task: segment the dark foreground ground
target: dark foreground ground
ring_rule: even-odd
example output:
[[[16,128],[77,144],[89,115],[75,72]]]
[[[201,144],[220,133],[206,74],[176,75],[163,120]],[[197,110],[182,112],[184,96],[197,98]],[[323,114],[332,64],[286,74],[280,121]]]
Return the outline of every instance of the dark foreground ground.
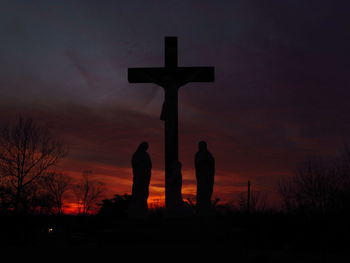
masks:
[[[189,251],[198,255],[205,255],[209,253],[231,254],[236,262],[350,262],[349,252],[350,246],[350,221],[348,217],[340,216],[311,218],[272,213],[256,214],[245,214],[235,213],[206,218],[193,217],[178,219],[167,219],[157,215],[153,215],[147,220],[129,220],[125,218],[118,218],[95,216],[30,216],[24,217],[4,216],[0,217],[0,248],[14,248],[25,247],[33,249],[38,248],[59,249],[63,252],[65,248],[84,249],[106,249],[116,253],[128,250],[138,251],[146,249],[152,253],[156,253],[167,250],[178,253]]]

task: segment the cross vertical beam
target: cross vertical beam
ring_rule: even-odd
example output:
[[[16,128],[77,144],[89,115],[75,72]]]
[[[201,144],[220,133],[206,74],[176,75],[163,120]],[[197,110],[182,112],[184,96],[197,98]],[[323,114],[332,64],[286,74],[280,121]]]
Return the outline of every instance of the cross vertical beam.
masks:
[[[175,165],[179,160],[178,123],[178,87],[169,85],[169,86],[165,88],[165,98],[166,116],[164,121],[165,137],[164,149],[165,153],[165,199],[166,207],[171,208],[176,207],[181,200],[177,200],[179,195],[178,193],[174,193],[174,182],[178,180],[174,176],[173,169]]]
[[[172,68],[176,68],[178,65],[177,45],[177,37],[166,37],[165,40],[165,63],[165,67]]]
[[[177,180],[175,179],[172,171],[175,163],[179,161],[178,146],[178,86],[173,82],[169,82],[163,87],[165,94],[163,108],[164,113],[165,144],[164,142],[165,162],[165,199],[166,207],[171,208],[176,207],[181,200],[176,200],[177,196],[174,192],[173,188],[174,188],[173,182]],[[173,69],[177,68],[178,64],[177,57],[177,37],[165,37],[165,68],[169,68]]]

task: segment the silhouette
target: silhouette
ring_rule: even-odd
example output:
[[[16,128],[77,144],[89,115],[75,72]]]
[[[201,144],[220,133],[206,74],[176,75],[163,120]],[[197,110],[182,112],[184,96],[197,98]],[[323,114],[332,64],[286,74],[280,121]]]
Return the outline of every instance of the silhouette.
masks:
[[[103,201],[99,204],[100,208],[98,212],[98,215],[106,217],[120,218],[124,218],[127,217],[128,213],[128,209],[130,205],[131,200],[132,196],[127,194],[121,195],[116,194],[115,196],[114,194],[114,198],[101,200]]]
[[[92,180],[90,177],[92,172],[88,170],[82,172],[82,177],[79,183],[78,183],[73,186],[73,191],[76,198],[77,204],[77,210],[78,214],[83,215],[87,215],[91,213],[95,207],[97,200],[103,195],[104,189],[104,184],[97,180]]]
[[[142,142],[138,147],[132,158],[133,181],[132,192],[132,198],[129,210],[129,217],[134,218],[142,218],[147,215],[148,209],[147,201],[149,194],[149,187],[151,176],[152,163],[148,153],[147,152],[148,147],[149,147],[147,142]]]
[[[41,178],[41,182],[40,183],[42,188],[46,190],[48,194],[53,200],[55,204],[55,208],[56,212],[59,216],[63,214],[63,200],[64,195],[70,187],[71,182],[71,178],[67,175],[62,173],[52,172],[50,172]]]
[[[198,145],[199,149],[195,156],[195,171],[197,182],[197,210],[198,214],[204,215],[212,212],[211,198],[213,191],[214,180],[215,172],[215,161],[213,157],[207,148],[207,144],[205,141],[201,141]]]
[[[160,119],[165,122],[165,168],[166,208],[173,208],[173,200],[176,200],[181,193],[181,187],[172,187],[172,167],[174,163],[178,162],[178,89],[182,86],[190,82],[210,82],[214,81],[214,67],[178,67],[177,58],[177,37],[165,37],[165,67],[161,68],[128,68],[128,81],[131,83],[154,83],[164,88],[165,94],[165,98]]]
[[[8,184],[4,185],[13,198],[13,213],[27,213],[30,208],[30,200],[32,196],[38,192],[32,191],[40,179],[45,176],[45,172],[54,166],[67,154],[67,150],[63,143],[51,135],[49,130],[40,126],[30,118],[25,119],[19,118],[18,122],[13,126],[6,127],[0,131],[0,176],[6,176]]]
[[[183,205],[182,192],[181,194],[182,182],[182,171],[181,173],[182,166],[181,162],[177,161],[173,162],[171,178],[170,176],[168,179],[171,182],[168,182],[169,186],[168,191],[171,191],[175,194],[171,195],[167,195],[171,197],[172,198],[168,200],[168,206],[175,209],[180,207]]]

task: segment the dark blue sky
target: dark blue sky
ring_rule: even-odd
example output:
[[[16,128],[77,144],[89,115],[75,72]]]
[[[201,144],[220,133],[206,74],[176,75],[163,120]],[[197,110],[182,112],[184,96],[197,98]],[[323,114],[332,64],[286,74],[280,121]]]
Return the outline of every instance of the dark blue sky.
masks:
[[[154,196],[162,195],[163,125],[159,118],[163,95],[162,88],[148,84],[131,85],[127,81],[127,67],[163,66],[164,36],[179,36],[179,66],[216,66],[216,83],[185,85],[180,92],[180,158],[184,165],[185,194],[194,194],[193,158],[198,140],[207,140],[210,148],[217,160],[217,181],[215,194],[230,199],[245,181],[249,179],[262,189],[273,189],[279,178],[289,175],[297,162],[315,156],[334,155],[350,135],[349,98],[350,19],[348,15],[350,4],[346,1],[259,0],[203,1],[131,1],[70,1],[36,1],[0,0],[0,126],[12,121],[20,115],[30,116],[47,125],[70,145],[70,154],[59,168],[74,176],[88,169],[110,186],[110,193],[130,191],[130,157],[140,141],[148,140],[155,168],[151,191]]]

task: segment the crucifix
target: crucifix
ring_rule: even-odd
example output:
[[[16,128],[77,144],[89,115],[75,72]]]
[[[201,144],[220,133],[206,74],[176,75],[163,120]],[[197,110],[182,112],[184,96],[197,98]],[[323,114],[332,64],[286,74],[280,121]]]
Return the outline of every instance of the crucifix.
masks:
[[[128,68],[128,79],[129,83],[154,83],[164,88],[165,96],[160,119],[165,122],[165,196],[165,202],[166,208],[175,208],[178,204],[177,200],[180,195],[181,197],[181,183],[179,187],[174,187],[175,182],[178,181],[174,177],[173,167],[178,163],[178,89],[182,86],[190,82],[214,82],[214,67],[178,67],[177,54],[177,37],[165,37],[165,67],[147,68]]]

